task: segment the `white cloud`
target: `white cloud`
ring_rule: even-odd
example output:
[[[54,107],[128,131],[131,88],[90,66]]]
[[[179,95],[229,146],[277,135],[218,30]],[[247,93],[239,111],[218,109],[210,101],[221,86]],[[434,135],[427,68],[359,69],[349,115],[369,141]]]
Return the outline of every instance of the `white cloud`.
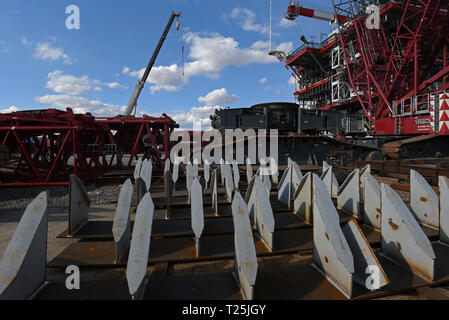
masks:
[[[189,60],[185,65],[185,76],[182,75],[182,68],[176,64],[168,66],[160,66],[153,68],[147,81],[152,85],[150,89],[152,93],[163,90],[172,92],[178,90],[184,85],[188,83],[190,78],[194,76],[203,76],[211,78],[218,78],[223,70],[230,66],[242,66],[257,63],[267,64],[270,63],[279,63],[275,57],[268,55],[269,41],[257,41],[247,48],[240,48],[238,42],[230,37],[225,37],[216,33],[208,34],[188,33],[186,36],[186,43],[190,45]],[[288,42],[279,44],[278,49],[290,52],[293,48],[293,42]],[[138,78],[143,75],[145,68],[139,70],[127,72],[129,75]]]
[[[211,130],[211,123],[210,116],[215,114],[215,110],[219,108],[219,106],[205,106],[203,107],[196,107],[192,108],[188,111],[173,111],[173,115],[171,115],[172,119],[176,121],[180,125],[180,129],[190,130],[194,130],[194,124],[201,123],[202,130]]]
[[[269,34],[269,26],[264,26],[255,22],[256,20],[256,16],[254,12],[248,9],[244,8],[234,8],[230,13],[229,17],[237,22],[243,30],[257,32],[263,34]]]
[[[85,113],[89,112],[96,116],[114,116],[118,114],[122,114],[125,110],[127,106],[122,106],[111,104],[104,103],[98,100],[90,100],[86,98],[72,95],[60,94],[62,95],[47,95],[40,97],[36,97],[34,101],[53,107],[64,109],[68,107],[72,108],[75,113]]]
[[[78,95],[83,93],[91,89],[90,81],[87,76],[77,77],[70,75],[64,75],[62,70],[57,70],[48,74],[49,81],[47,82],[46,87],[58,93],[64,93],[72,95]]]
[[[198,101],[208,106],[215,105],[220,105],[231,104],[239,100],[239,99],[240,98],[235,95],[230,95],[227,93],[227,89],[223,88],[209,92],[204,98],[203,96],[199,97]]]
[[[259,82],[259,83],[264,84],[269,80],[265,77],[264,77],[260,79]]]
[[[43,60],[53,61],[62,60],[64,64],[72,64],[72,60],[71,59],[64,51],[61,47],[53,47],[51,43],[47,42],[38,42],[34,49],[34,57],[38,59]]]
[[[46,85],[46,88],[52,89],[54,92],[59,93],[74,95],[79,95],[84,93],[90,90],[94,86],[93,90],[98,91],[102,90],[101,86],[106,87],[113,89],[118,88],[127,88],[116,82],[102,82],[98,80],[90,80],[86,75],[79,77],[71,75],[64,75],[62,70],[57,70],[49,73],[48,76],[49,80]]]
[[[293,77],[291,77],[288,82],[289,85],[291,85],[295,86],[296,84],[296,79]]]
[[[11,113],[15,112],[20,111],[20,108],[16,106],[11,106],[7,109],[0,110],[0,113],[4,114],[7,113]]]
[[[128,74],[130,72],[130,68],[125,66],[124,68],[123,66],[122,73],[124,74]]]

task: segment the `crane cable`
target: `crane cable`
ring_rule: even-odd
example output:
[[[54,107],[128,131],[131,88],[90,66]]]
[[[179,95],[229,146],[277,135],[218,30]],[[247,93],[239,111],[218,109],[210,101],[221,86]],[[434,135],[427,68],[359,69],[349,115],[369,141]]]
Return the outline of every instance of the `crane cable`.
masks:
[[[185,60],[185,53],[184,36],[184,29],[183,24],[181,20],[181,14],[178,18],[178,23],[180,24],[181,30],[181,48],[182,58],[181,56],[182,62],[182,76],[186,75],[185,74],[184,70]]]

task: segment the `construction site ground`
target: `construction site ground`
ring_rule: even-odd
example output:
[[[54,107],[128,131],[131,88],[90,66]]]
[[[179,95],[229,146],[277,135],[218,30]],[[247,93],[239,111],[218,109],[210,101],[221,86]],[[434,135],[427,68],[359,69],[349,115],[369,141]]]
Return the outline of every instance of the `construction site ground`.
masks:
[[[51,261],[73,242],[78,240],[57,237],[67,229],[69,191],[67,187],[56,187],[50,188],[38,187],[36,188],[14,188],[0,189],[0,256],[2,256],[7,247],[10,240],[14,233],[26,207],[34,197],[44,190],[50,190],[49,206],[48,227],[47,261]],[[227,272],[232,273],[234,269],[234,259],[227,260],[187,263],[164,263],[148,266],[148,274],[151,281],[151,274],[164,274],[168,276],[202,275]],[[113,221],[120,184],[114,184],[105,186],[96,187],[91,185],[88,190],[91,201],[90,220],[95,221]],[[398,300],[449,299],[449,286],[434,288],[424,288],[378,298],[382,300]],[[81,268],[81,281],[92,281],[96,280],[111,281],[126,281],[125,268]],[[265,266],[292,266],[304,264],[305,261],[310,262],[313,252],[299,253],[268,257],[259,257],[258,262],[260,267]],[[68,275],[63,268],[47,268],[47,281],[54,283],[64,283]],[[409,192],[398,191],[405,202],[409,203]],[[133,222],[135,214],[132,214],[131,218]]]

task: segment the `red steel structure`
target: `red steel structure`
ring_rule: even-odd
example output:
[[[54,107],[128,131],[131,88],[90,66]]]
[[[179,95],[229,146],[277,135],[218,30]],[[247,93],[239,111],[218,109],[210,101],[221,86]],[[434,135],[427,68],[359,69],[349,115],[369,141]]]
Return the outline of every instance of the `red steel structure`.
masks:
[[[406,0],[400,1],[332,0],[335,13],[331,14],[303,8],[296,2],[291,2],[287,11],[287,19],[293,20],[299,15],[328,21],[339,24],[339,30],[330,36],[323,44],[317,45],[308,43],[305,47],[284,58],[285,64],[297,75],[304,78],[303,69],[309,68],[304,57],[307,49],[313,54],[312,64],[320,59],[320,54],[331,55],[330,51],[338,47],[343,59],[345,72],[331,74],[324,70],[320,79],[314,78],[311,84],[297,92],[297,96],[320,86],[328,91],[336,89],[329,83],[336,83],[340,80],[349,84],[350,93],[343,99],[337,99],[320,103],[315,107],[319,109],[339,108],[352,113],[356,110],[362,110],[368,125],[367,135],[384,136],[401,136],[425,134],[448,135],[449,131],[448,96],[445,91],[449,89],[449,2],[445,0]],[[380,13],[379,28],[369,28],[367,22],[372,16],[367,7],[375,3]],[[359,105],[354,109],[354,102]]]
[[[84,181],[88,181],[112,171],[130,169],[137,154],[144,152],[151,156],[156,165],[162,167],[164,160],[168,158],[171,146],[169,137],[176,126],[176,122],[164,114],[160,118],[145,116],[141,118],[130,116],[119,116],[108,118],[95,118],[90,113],[84,114],[76,114],[68,107],[66,112],[54,109],[18,112],[7,114],[0,114],[0,146],[7,154],[0,166],[0,179],[2,186],[45,186],[68,185],[69,174],[75,174]]]

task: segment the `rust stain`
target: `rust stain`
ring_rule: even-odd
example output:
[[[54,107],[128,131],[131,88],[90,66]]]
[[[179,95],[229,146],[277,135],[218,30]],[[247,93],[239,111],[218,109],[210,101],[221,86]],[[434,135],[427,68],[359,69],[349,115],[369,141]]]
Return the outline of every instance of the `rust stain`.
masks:
[[[325,232],[325,237],[326,237],[329,242],[330,240],[330,238],[327,232]]]
[[[428,198],[426,197],[421,197],[420,200],[422,202],[427,202],[428,200]]]
[[[329,263],[329,261],[327,257],[325,257],[325,262],[328,263]]]
[[[395,231],[399,229],[399,226],[394,223],[390,217],[388,224],[389,222],[390,227],[394,230],[395,230]]]
[[[376,215],[376,216],[377,221],[380,217],[380,215]]]
[[[397,241],[397,246],[400,252],[402,249],[401,244],[398,242]]]
[[[381,209],[380,208],[376,208],[376,211],[380,214],[381,213]]]
[[[424,218],[425,216],[427,219],[428,215],[429,214],[424,214]]]

